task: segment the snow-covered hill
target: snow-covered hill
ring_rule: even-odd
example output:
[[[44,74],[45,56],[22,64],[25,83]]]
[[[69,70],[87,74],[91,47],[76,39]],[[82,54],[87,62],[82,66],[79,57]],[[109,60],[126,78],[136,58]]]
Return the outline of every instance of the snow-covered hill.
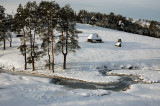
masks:
[[[110,67],[112,69],[113,67],[109,65],[119,65],[117,66],[123,65],[121,64],[128,66],[126,65],[131,64],[138,67],[139,68],[144,69],[155,69],[160,68],[160,58],[159,51],[160,53],[160,48],[159,43],[160,45],[160,39],[153,38],[139,35],[112,30],[98,27],[92,27],[88,25],[86,25],[78,24],[77,27],[78,29],[83,31],[83,33],[79,35],[80,39],[80,44],[82,48],[77,54],[77,57],[79,57],[81,61],[94,62],[95,62],[100,65],[100,63],[103,63]],[[102,38],[104,42],[105,43],[99,43],[101,44],[95,43],[93,44],[85,42],[87,38],[88,34],[93,33],[98,33]],[[114,46],[119,38],[123,39],[122,40],[122,47],[120,48],[118,48]],[[82,54],[83,55],[78,56],[80,55],[78,54]],[[120,67],[115,67],[118,68]]]
[[[102,83],[115,82],[119,81],[120,76],[105,76],[99,71],[110,70],[109,74],[137,75],[145,81],[150,82],[160,82],[160,39],[153,38],[134,34],[127,33],[109,29],[102,28],[94,26],[79,24],[77,24],[77,29],[83,32],[79,34],[79,42],[81,49],[75,53],[69,54],[67,57],[67,70],[62,70],[63,57],[60,55],[56,56],[55,61],[56,62],[55,69],[55,74],[50,70],[44,69],[44,59],[35,63],[36,65],[36,72],[31,72],[31,69],[27,69],[26,71],[23,71],[24,61],[22,56],[17,48],[20,43],[19,38],[13,37],[13,47],[11,48],[7,47],[7,50],[0,52],[0,66],[7,70],[11,70],[14,66],[16,71],[21,71],[26,72],[37,74],[41,74],[49,76],[59,76],[63,77],[72,78],[85,81],[90,82]],[[44,78],[33,77],[25,76],[18,76],[1,73],[0,76],[0,106],[8,106],[12,105],[21,106],[29,105],[33,106],[38,105],[47,105],[51,106],[56,105],[73,105],[71,106],[80,105],[86,105],[90,106],[105,105],[116,106],[114,105],[125,106],[132,106],[130,105],[145,106],[147,105],[152,106],[159,106],[160,102],[160,83],[148,84],[137,84],[131,85],[130,89],[126,91],[115,92],[106,90],[99,89],[95,90],[77,89],[69,89],[61,85],[50,84],[50,79]],[[87,43],[87,37],[92,33],[98,33],[101,37],[104,43]],[[122,47],[116,47],[115,44],[119,38],[122,39]]]
[[[133,67],[133,69],[146,70],[160,70],[160,39],[149,37],[134,34],[108,29],[103,28],[94,26],[79,24],[77,24],[77,29],[83,32],[79,34],[79,44],[81,47],[81,49],[75,53],[69,54],[67,56],[67,70],[62,70],[63,56],[61,55],[55,56],[55,62],[56,64],[55,69],[55,73],[53,74],[51,70],[44,69],[44,59],[35,63],[36,65],[36,73],[39,73],[62,76],[65,77],[78,79],[91,82],[105,82],[116,81],[117,77],[112,78],[108,77],[104,77],[98,72],[98,68],[99,70],[103,70],[105,65],[109,71],[110,70],[120,70],[121,68],[126,69],[130,68],[128,67]],[[12,70],[13,66],[18,71],[22,71],[24,66],[24,61],[23,56],[22,56],[17,48],[20,43],[20,39],[15,37],[13,39],[13,47],[11,48],[7,47],[7,50],[3,51],[0,52],[0,61],[1,67]],[[87,42],[87,37],[92,33],[98,33],[101,37],[104,43],[91,43]],[[119,38],[122,39],[122,47],[116,47],[115,44]],[[31,71],[31,69],[29,69],[25,71]]]

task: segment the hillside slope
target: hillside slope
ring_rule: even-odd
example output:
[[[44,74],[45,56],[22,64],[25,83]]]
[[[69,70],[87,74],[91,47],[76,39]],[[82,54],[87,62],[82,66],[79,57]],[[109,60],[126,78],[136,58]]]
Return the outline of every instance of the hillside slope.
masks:
[[[62,55],[55,56],[55,72],[54,74],[49,70],[45,69],[43,60],[48,57],[44,57],[42,60],[35,63],[36,67],[36,71],[34,72],[46,74],[47,75],[55,75],[69,78],[73,78],[87,81],[92,82],[106,82],[115,81],[119,78],[117,77],[105,77],[101,75],[98,71],[98,69],[104,70],[104,66],[109,70],[121,70],[121,68],[126,69],[130,67],[134,69],[145,70],[160,70],[160,39],[149,37],[134,34],[122,32],[118,31],[94,26],[79,24],[77,24],[77,29],[83,32],[79,34],[79,44],[81,47],[81,49],[75,53],[68,54],[67,57],[67,69],[65,70],[62,69],[63,57]],[[13,47],[11,48],[7,47],[7,50],[3,51],[0,52],[0,61],[1,67],[5,68],[6,69],[12,70],[13,66],[18,71],[22,71],[24,66],[24,61],[23,56],[22,56],[17,48],[20,43],[20,39],[15,37],[13,39]],[[87,37],[92,33],[98,33],[101,37],[103,41],[103,43],[91,43],[87,42]],[[122,40],[122,47],[116,47],[115,44],[120,37]],[[31,66],[25,71],[30,72],[31,72]]]

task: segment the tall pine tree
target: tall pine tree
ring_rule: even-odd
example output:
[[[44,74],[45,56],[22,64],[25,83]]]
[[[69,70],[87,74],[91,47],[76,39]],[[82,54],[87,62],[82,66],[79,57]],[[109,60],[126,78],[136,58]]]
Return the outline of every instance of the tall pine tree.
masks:
[[[41,46],[48,56],[48,60],[46,62],[46,67],[47,65],[49,69],[50,69],[52,65],[52,70],[54,73],[54,48],[55,36],[53,32],[53,30],[54,30],[57,23],[57,15],[59,11],[59,6],[56,2],[52,1],[51,2],[45,1],[41,1],[40,5],[39,6],[39,10],[41,22],[41,36],[40,36],[42,40],[42,44]],[[50,55],[50,50],[51,48],[51,52],[52,58]]]
[[[4,7],[0,5],[0,41],[4,42],[3,43],[3,50],[7,49],[6,48],[6,34],[7,28],[6,30],[6,25],[5,12],[4,13],[5,9]]]
[[[6,33],[7,39],[10,43],[10,47],[12,47],[12,37],[13,25],[14,21],[12,15],[10,15],[8,14],[6,18],[7,22],[6,20],[6,24],[7,32]]]
[[[57,53],[62,53],[64,57],[63,68],[64,69],[66,69],[66,64],[67,54],[71,52],[76,52],[77,49],[80,49],[80,46],[78,44],[78,34],[77,36],[75,25],[76,25],[75,21],[74,12],[70,7],[71,6],[67,5],[61,9],[59,13],[59,17],[58,21],[57,30],[62,34],[59,37],[59,39],[57,43],[56,42],[55,51]]]
[[[35,69],[35,61],[40,59],[40,58],[42,51],[39,51],[38,44],[36,42],[36,35],[38,34],[39,18],[38,12],[37,9],[38,7],[35,1],[33,2],[28,2],[25,7],[25,13],[27,16],[26,21],[25,19],[26,23],[27,37],[28,39],[27,40],[30,46],[27,47],[27,50],[29,57],[27,57],[27,62],[32,64],[32,71],[36,70]]]
[[[39,51],[39,48],[37,43],[36,42],[36,36],[39,32],[39,27],[38,27],[40,23],[39,18],[38,9],[37,9],[38,7],[35,1],[33,2],[28,2],[24,7],[24,9],[20,4],[19,7],[17,10],[17,12],[15,16],[15,21],[16,21],[14,26],[15,26],[18,31],[19,32],[23,31],[23,35],[24,35],[21,41],[21,44],[19,48],[21,52],[24,56],[25,62],[25,68],[24,66],[25,70],[27,67],[27,63],[33,64],[32,65],[32,71],[36,70],[35,69],[35,61],[39,60],[41,55],[42,55],[42,51]]]
[[[24,64],[25,62],[24,66],[24,70],[28,69],[27,68],[27,53],[26,48],[27,50],[26,39],[26,28],[25,28],[27,23],[26,23],[25,19],[26,21],[27,15],[25,12],[25,9],[23,8],[21,4],[20,4],[18,8],[17,7],[17,12],[14,17],[15,23],[14,21],[14,25],[13,25],[17,33],[18,31],[19,35],[21,31],[22,32],[23,38],[21,38],[21,45],[19,47],[20,51],[24,57]]]

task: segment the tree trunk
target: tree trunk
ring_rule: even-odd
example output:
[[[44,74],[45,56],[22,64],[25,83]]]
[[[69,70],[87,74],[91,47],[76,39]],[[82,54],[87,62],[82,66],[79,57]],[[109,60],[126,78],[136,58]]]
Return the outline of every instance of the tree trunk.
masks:
[[[53,30],[52,32],[52,70],[54,74],[54,50],[53,49],[54,48],[53,44],[54,46],[53,41]]]
[[[68,52],[68,30],[66,33],[66,40],[65,38],[66,42],[66,46],[65,44],[66,48],[65,46],[66,50],[66,53],[64,55],[64,67],[62,68],[66,69],[66,59]],[[67,25],[68,27],[68,24]]]
[[[12,42],[10,40],[10,47],[12,47]]]
[[[25,52],[24,58],[25,62],[24,66],[24,70],[28,69],[27,68],[27,63],[26,54]]]
[[[49,71],[50,69],[50,62],[51,64],[50,59],[50,55],[48,55],[49,59]]]
[[[64,53],[64,48],[63,50],[64,46],[62,43],[62,52],[62,53],[64,57],[63,65],[63,69],[66,69],[66,61],[67,51],[67,49],[68,51],[67,46],[66,47],[66,51],[65,49],[66,53]],[[62,41],[63,43],[64,38],[63,37],[63,30],[62,33],[62,39],[61,37]],[[66,45],[67,45],[67,39],[66,41]]]
[[[49,28],[48,31],[48,53],[49,61],[48,59],[49,65],[48,63],[49,66],[48,67],[50,71],[50,62],[51,64],[50,60],[50,56],[49,51],[50,53],[49,44],[50,43],[49,40],[50,42],[49,35]]]
[[[10,47],[12,47],[12,38],[10,36]]]
[[[3,32],[3,44],[4,42],[3,50],[7,49],[6,48],[5,41],[6,43],[5,36],[5,32]]]
[[[32,67],[32,71],[34,71],[34,61],[33,52],[32,48],[33,49],[32,41],[30,37],[31,43],[31,55]]]
[[[33,48],[33,42],[35,41],[31,41],[34,39],[32,39],[33,37],[31,33],[31,27],[30,29],[30,44],[31,52],[30,56],[31,54],[32,67],[32,71],[34,71],[34,59],[33,52],[34,54],[33,50],[34,46]]]
[[[24,43],[25,49],[24,50],[25,54],[24,52],[24,59],[25,61],[24,70],[28,69],[27,68],[27,62],[26,49],[26,42],[25,31],[23,27],[24,39]]]
[[[66,36],[65,41],[66,42],[65,47],[66,45],[65,50],[65,51],[64,53],[63,46],[62,44],[62,54],[64,55],[63,68],[64,69],[66,69],[66,59],[68,52],[68,32],[66,32]],[[62,42],[64,40],[63,37],[63,31],[62,34]]]
[[[35,69],[34,62],[34,56],[31,56],[32,60],[32,71],[36,70]]]
[[[12,35],[13,34],[9,33],[10,39],[10,47],[12,47]]]
[[[48,64],[49,62],[48,67],[50,71],[50,57],[49,50],[49,46],[48,49]],[[48,42],[48,47],[49,45],[49,40]]]
[[[62,55],[64,55],[64,58],[63,69],[66,69],[66,58],[67,54],[66,53]]]
[[[54,74],[54,49],[53,51],[54,46],[53,41],[54,43],[53,31],[52,18],[52,12],[51,15],[51,29],[52,41],[52,71]]]
[[[32,56],[33,54],[32,58],[32,62],[33,72],[35,69],[35,65],[34,64],[35,60],[34,62],[35,54],[35,49],[34,51],[35,47],[35,35],[36,29],[35,27],[33,39],[32,45],[33,43],[32,47],[33,49]]]

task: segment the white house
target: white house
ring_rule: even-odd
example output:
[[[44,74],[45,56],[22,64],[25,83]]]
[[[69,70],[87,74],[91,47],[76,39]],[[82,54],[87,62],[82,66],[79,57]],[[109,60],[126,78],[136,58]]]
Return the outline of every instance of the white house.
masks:
[[[89,42],[95,43],[100,42],[102,42],[102,40],[100,36],[96,33],[92,33],[92,35],[91,33],[87,40]]]

